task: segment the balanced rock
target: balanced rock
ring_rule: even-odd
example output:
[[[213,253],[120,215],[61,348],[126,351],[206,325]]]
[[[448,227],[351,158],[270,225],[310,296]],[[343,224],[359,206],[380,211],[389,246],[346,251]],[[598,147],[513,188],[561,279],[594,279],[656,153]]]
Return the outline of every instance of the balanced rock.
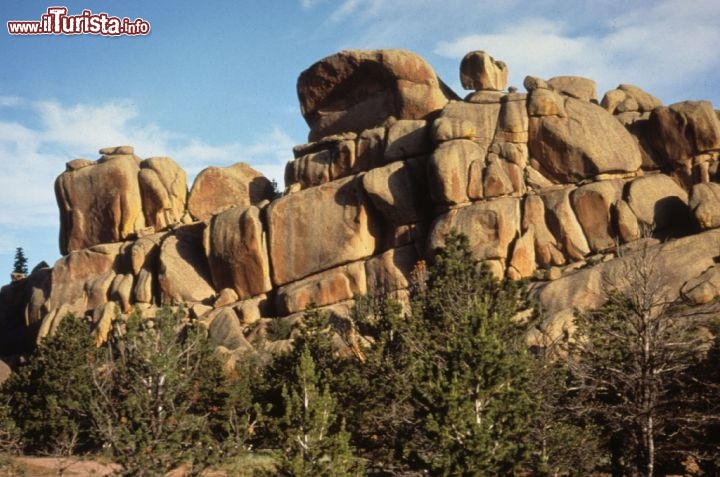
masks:
[[[416,54],[403,50],[389,49],[385,50],[353,50],[343,51],[318,61],[300,74],[297,84],[297,91],[303,116],[310,127],[309,139],[314,140],[330,135],[346,131],[360,132],[380,125],[388,118],[392,116],[398,119],[423,119],[446,104],[450,93],[439,80],[431,66]]]
[[[197,175],[189,195],[187,207],[191,215],[198,220],[205,221],[209,220],[211,216],[231,207],[245,207],[256,204],[268,199],[272,199],[274,193],[272,183],[258,171],[244,163],[237,163],[227,167],[209,167],[203,170]]]
[[[507,88],[508,78],[508,70],[507,66],[504,62],[496,60],[484,51],[473,51],[466,54],[462,60],[460,68],[460,77],[461,83],[464,89],[477,91],[482,90],[501,91]]]

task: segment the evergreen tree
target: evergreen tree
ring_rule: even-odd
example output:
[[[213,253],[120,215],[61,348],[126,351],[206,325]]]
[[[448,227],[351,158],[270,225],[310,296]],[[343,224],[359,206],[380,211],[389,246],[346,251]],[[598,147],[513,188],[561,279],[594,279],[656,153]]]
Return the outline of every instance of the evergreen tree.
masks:
[[[405,452],[414,465],[435,475],[509,475],[526,459],[527,445],[525,441],[534,407],[528,387],[529,358],[519,339],[521,335],[511,318],[525,306],[517,284],[497,281],[486,267],[479,267],[469,248],[467,237],[451,233],[446,239],[446,247],[439,251],[427,275],[427,285],[418,287],[413,303],[413,316],[403,334],[406,348],[414,355],[410,370],[413,380],[412,397],[417,428],[405,445]]]
[[[345,428],[345,420],[338,418],[336,402],[330,393],[327,384],[322,384],[313,359],[308,347],[304,346],[294,371],[294,379],[287,385],[283,387],[283,396],[285,411],[282,427],[284,437],[283,457],[281,470],[285,475],[301,477],[330,476],[335,477],[361,475],[361,467],[358,460],[353,456],[349,443],[349,435]]]
[[[28,274],[28,264],[27,266],[28,261],[25,255],[23,248],[19,247],[16,250],[13,267],[13,273],[18,273],[26,275]]]
[[[18,369],[2,387],[2,393],[9,397],[9,407],[11,416],[21,432],[25,446],[27,452],[56,453],[60,451],[87,450],[94,447],[91,437],[92,421],[89,406],[93,393],[91,368],[96,360],[96,352],[93,340],[86,322],[72,315],[68,315],[62,319],[55,334],[44,338],[26,364]]]
[[[93,373],[97,396],[93,401],[93,412],[99,435],[110,447],[117,463],[121,465],[123,475],[161,475],[182,464],[190,464],[190,472],[197,473],[217,458],[218,444],[212,439],[211,430],[213,426],[221,426],[220,418],[226,397],[220,365],[208,345],[206,333],[200,325],[181,325],[182,316],[164,308],[153,318],[142,319],[136,312],[125,322],[116,319],[114,331],[105,351],[105,363]]]

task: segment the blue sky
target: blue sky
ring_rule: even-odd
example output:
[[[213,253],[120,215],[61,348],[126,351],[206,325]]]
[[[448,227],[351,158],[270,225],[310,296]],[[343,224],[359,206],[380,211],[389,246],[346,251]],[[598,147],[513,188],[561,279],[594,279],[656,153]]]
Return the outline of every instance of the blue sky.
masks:
[[[520,87],[526,74],[547,78],[568,73],[596,79],[600,95],[622,83],[632,83],[659,97],[666,104],[687,99],[707,99],[720,109],[720,3],[715,0],[638,0],[634,1],[518,0],[379,0],[187,1],[93,0],[57,2],[30,0],[2,0],[0,7],[0,225],[0,284],[8,280],[16,247],[23,247],[32,267],[42,259],[51,264],[58,258],[58,215],[53,190],[54,181],[66,162],[77,157],[96,158],[100,147],[131,143],[142,158],[160,155],[172,156],[192,177],[205,166],[247,162],[282,184],[283,165],[292,157],[291,146],[306,142],[308,129],[300,113],[295,88],[298,74],[317,60],[342,49],[407,48],[423,56],[458,94],[464,95],[458,80],[459,61],[466,52],[480,48],[509,64],[510,84]],[[85,9],[122,18],[142,18],[151,24],[151,34],[133,37],[69,36],[14,36],[7,33],[6,21],[39,20],[49,7],[61,5],[77,16]]]

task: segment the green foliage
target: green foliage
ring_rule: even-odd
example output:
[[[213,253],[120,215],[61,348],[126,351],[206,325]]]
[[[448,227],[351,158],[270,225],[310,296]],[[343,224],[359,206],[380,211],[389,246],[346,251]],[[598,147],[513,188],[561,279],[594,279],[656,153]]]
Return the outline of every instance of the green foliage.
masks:
[[[28,264],[27,266],[28,261],[25,255],[23,248],[18,247],[15,254],[13,266],[13,273],[21,273],[27,276],[28,272]]]
[[[428,272],[427,287],[415,297],[413,304],[414,316],[404,332],[407,346],[415,357],[409,371],[413,377],[412,399],[418,427],[405,446],[406,453],[421,468],[435,475],[509,475],[526,459],[527,446],[525,440],[534,408],[528,387],[529,358],[519,340],[521,335],[511,319],[525,305],[515,283],[497,281],[485,267],[480,267],[472,257],[466,236],[451,234],[446,239],[446,247],[439,251]]]
[[[93,413],[101,437],[110,447],[114,458],[122,467],[124,475],[161,475],[181,464],[190,465],[190,471],[196,473],[217,457],[219,446],[212,437],[211,430],[221,428],[221,411],[224,407],[226,398],[219,364],[208,344],[205,331],[199,326],[191,324],[181,325],[182,316],[164,308],[154,319],[143,319],[135,313],[126,322],[116,321],[116,328],[106,348],[104,365],[95,370],[94,377],[97,395],[93,401]]]
[[[535,393],[537,408],[531,423],[529,438],[531,449],[531,459],[528,468],[532,471],[532,475],[545,477],[556,476],[580,476],[591,475],[602,461],[604,455],[600,448],[600,430],[589,417],[576,412],[576,401],[570,387],[571,379],[569,370],[565,362],[557,353],[557,347],[553,343],[546,348],[536,350],[530,373],[531,387]]]
[[[67,315],[61,322],[55,334],[44,338],[26,364],[18,369],[2,387],[2,394],[9,397],[9,413],[22,434],[25,450],[29,452],[54,453],[92,448],[92,420],[88,404],[93,393],[91,382],[91,367],[96,361],[95,347],[87,323],[72,315]]]
[[[346,430],[344,420],[338,419],[336,401],[330,393],[327,384],[322,384],[320,377],[316,371],[314,359],[306,345],[302,350],[294,372],[294,379],[283,388],[283,396],[285,413],[281,428],[284,436],[283,456],[281,471],[284,475],[297,476],[331,476],[335,477],[361,475],[361,468],[357,459],[353,456],[349,443],[349,435]]]

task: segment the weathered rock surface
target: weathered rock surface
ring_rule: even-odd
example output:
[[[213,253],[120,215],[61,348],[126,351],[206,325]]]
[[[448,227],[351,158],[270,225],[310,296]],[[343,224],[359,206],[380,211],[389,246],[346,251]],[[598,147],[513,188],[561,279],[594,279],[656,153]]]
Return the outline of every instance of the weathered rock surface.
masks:
[[[164,240],[160,248],[159,265],[159,285],[161,292],[161,302],[165,304],[180,304],[190,302],[201,302],[209,300],[216,294],[212,285],[206,257],[203,251],[203,231],[204,225],[200,223],[181,227],[175,233]]]
[[[162,304],[186,306],[190,318],[203,322],[226,355],[237,361],[250,346],[246,326],[256,322],[250,335],[261,339],[271,322],[296,325],[306,306],[313,302],[345,323],[355,295],[387,293],[407,307],[411,281],[452,230],[467,234],[473,252],[498,278],[531,279],[540,303],[551,313],[530,340],[572,332],[572,311],[602,304],[608,277],[621,277],[632,253],[646,253],[672,292],[700,304],[718,297],[718,252],[720,216],[720,123],[709,102],[688,102],[662,107],[658,99],[630,84],[608,92],[599,106],[593,80],[577,77],[525,78],[526,94],[507,87],[506,66],[485,53],[471,52],[460,67],[466,85],[477,90],[461,100],[444,86],[423,59],[402,50],[344,51],[320,61],[304,72],[297,84],[302,111],[310,127],[310,142],[293,147],[286,170],[285,196],[277,197],[270,182],[247,164],[209,168],[199,174],[188,195],[185,172],[170,158],[141,159],[130,146],[103,148],[99,160],[79,159],[68,162],[56,182],[64,257],[51,268],[41,267],[0,289],[0,349],[20,352],[55,329],[68,312],[92,318],[98,343],[103,341],[117,313],[126,314],[136,307],[151,318]],[[266,350],[283,350],[291,346],[290,335],[268,344]]]
[[[375,252],[376,239],[373,220],[370,216],[366,199],[363,194],[360,179],[350,177],[285,196],[273,202],[268,209],[269,252],[271,257],[273,283],[277,286],[284,285],[315,273],[343,264],[371,256]]]
[[[438,204],[460,204],[468,202],[468,190],[471,180],[482,182],[482,172],[485,163],[486,149],[474,141],[466,140],[455,140],[441,143],[430,158],[428,168],[430,192],[433,201]],[[470,165],[477,161],[477,167],[472,169]],[[471,172],[475,173],[473,177],[468,176]],[[473,195],[478,196],[477,192]]]
[[[591,102],[597,102],[597,90],[595,81],[591,79],[577,76],[557,76],[548,80],[547,83],[552,89],[559,93],[581,100]]]
[[[276,304],[276,309],[281,316],[306,310],[309,305],[323,306],[350,299],[359,294],[367,294],[365,267],[363,262],[355,262],[351,264],[345,265],[310,276],[301,280],[278,288]]]
[[[259,172],[243,162],[226,167],[208,167],[199,173],[194,182],[188,198],[187,209],[196,220],[207,221],[213,215],[232,207],[245,207],[257,204],[265,200],[272,199],[274,194],[271,182]]]
[[[145,226],[140,189],[137,177],[140,169],[137,158],[131,155],[115,155],[98,161],[94,165],[64,172],[55,181],[55,191],[60,213],[60,250],[63,255],[102,243],[117,242],[127,239]]]
[[[611,214],[611,206],[622,198],[623,181],[602,181],[585,185],[573,191],[571,196],[572,207],[582,228],[591,250],[597,252],[610,249],[616,245],[616,234],[612,227]]]
[[[578,182],[605,173],[637,171],[641,164],[641,156],[637,142],[624,127],[605,110],[594,104],[568,97],[565,102],[567,117],[547,116],[530,118],[529,140],[528,144],[531,154],[553,178],[563,182]]]
[[[548,283],[538,285],[536,289],[536,299],[550,317],[563,314],[567,320],[572,320],[572,309],[587,310],[600,306],[605,300],[609,286],[622,288],[631,284],[622,279],[630,274],[628,267],[635,267],[638,259],[652,269],[652,275],[662,282],[662,288],[667,294],[667,299],[677,298],[684,284],[715,266],[713,258],[720,247],[720,230],[714,230],[642,249],[628,255],[584,269]]]
[[[431,66],[424,60],[413,53],[402,50],[391,49],[374,51],[356,50],[344,51],[323,59],[301,73],[296,86],[303,116],[310,127],[309,138],[314,140],[333,134],[350,131],[359,132],[379,125],[392,116],[398,119],[421,119],[443,107],[448,101],[442,85]]]
[[[428,242],[430,250],[434,250],[443,246],[445,236],[454,230],[468,236],[471,249],[478,260],[507,258],[509,245],[518,235],[520,231],[520,200],[515,198],[501,198],[496,200],[483,202],[477,202],[467,206],[450,210],[445,214],[438,217],[432,227]]]
[[[483,51],[473,51],[466,54],[461,62],[460,69],[460,78],[462,86],[467,90],[483,90],[500,91],[507,88],[508,76],[508,70],[507,66],[504,62],[496,60]]]
[[[245,207],[233,207],[213,217],[205,240],[211,278],[215,289],[229,288],[234,290],[239,298],[244,299],[272,290],[266,235],[260,215],[260,211],[256,206]]]
[[[382,215],[386,222],[392,225],[412,224],[427,219],[426,210],[428,204],[426,162],[425,158],[416,158],[405,161],[397,161],[386,166],[373,169],[362,177],[362,184],[374,206]]]
[[[680,167],[697,155],[705,152],[720,150],[720,123],[711,103],[707,101],[685,101],[665,107],[656,108],[651,112],[648,122],[648,130],[647,139],[658,156],[666,163],[676,167]]]
[[[689,207],[698,225],[703,229],[710,229],[720,227],[720,183],[701,183],[693,186],[689,201]]]
[[[165,229],[169,226],[180,223],[185,213],[187,198],[187,179],[186,174],[175,161],[167,157],[153,157],[140,162],[140,170],[138,176],[141,194],[143,211],[146,225],[150,226],[159,231]]]
[[[655,174],[635,179],[629,183],[627,191],[627,202],[637,218],[648,230],[653,230],[657,233],[674,232],[673,235],[683,235],[689,233],[690,212],[688,206],[688,194],[680,185],[669,176],[662,174]]]

